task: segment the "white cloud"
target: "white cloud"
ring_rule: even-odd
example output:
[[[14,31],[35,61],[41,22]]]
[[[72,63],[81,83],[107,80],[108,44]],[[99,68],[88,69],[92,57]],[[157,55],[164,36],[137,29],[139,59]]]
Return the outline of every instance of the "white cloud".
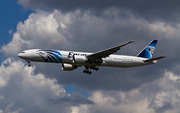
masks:
[[[14,106],[14,102],[12,102],[8,104],[5,108],[4,113],[19,113],[23,111],[23,109],[21,108],[17,109],[13,111],[10,109]],[[3,113],[3,109],[2,112]]]
[[[55,45],[68,46],[68,43],[64,36],[59,32],[58,33],[58,28],[62,28],[65,29],[65,25],[62,23],[58,23],[54,17],[55,14],[59,14],[60,13],[56,11],[52,13],[47,13],[43,11],[39,11],[36,13],[32,13],[34,14],[29,15],[29,18],[23,22],[19,22],[17,26],[17,32],[14,33],[12,40],[9,44],[2,46],[1,51],[2,52],[6,54],[4,55],[11,56],[17,56],[17,53],[25,49],[31,48],[35,48],[36,47],[38,48],[45,47],[47,48],[54,47],[50,45]]]
[[[71,108],[72,112],[70,113],[79,113],[79,108],[75,106],[72,106]]]
[[[106,79],[106,74],[102,73],[103,76],[98,75],[98,81],[96,86],[91,84],[93,84],[88,77],[88,82],[79,82],[80,78],[69,78],[74,81],[77,79],[78,85],[96,90],[90,95],[89,99],[95,103],[94,105],[88,105],[84,104],[75,106],[65,106],[53,105],[47,101],[50,99],[63,101],[59,98],[67,95],[63,87],[57,83],[57,80],[48,78],[46,76],[51,76],[51,70],[49,75],[46,75],[41,73],[35,74],[35,67],[28,68],[23,62],[13,60],[13,58],[9,58],[4,61],[0,67],[0,108],[0,112],[5,112],[6,110],[10,112],[31,112],[35,111],[52,112],[58,112],[63,110],[68,112],[77,113],[81,113],[112,112],[116,113],[132,112],[137,113],[141,112],[145,113],[166,112],[178,113],[180,110],[178,106],[180,105],[179,77],[170,71],[165,71],[164,77],[156,79],[156,77],[148,83],[142,84],[145,82],[137,83],[140,81],[146,81],[139,76],[131,75],[129,70],[127,81],[134,81],[135,87],[132,82],[121,86],[118,84],[108,86],[109,88],[119,87],[123,88],[131,84],[129,91],[108,91],[104,85],[98,83],[104,83],[107,85],[114,83],[118,83],[119,81],[124,82],[124,76],[114,73],[119,76],[109,75]],[[77,10],[73,12],[65,13],[58,11],[49,12],[39,11],[28,16],[28,19],[23,22],[19,22],[17,26],[17,32],[13,34],[12,41],[8,44],[1,47],[1,52],[8,56],[16,56],[21,51],[25,49],[36,48],[48,49],[61,48],[68,50],[69,49],[93,50],[94,51],[102,49],[107,46],[115,44],[119,42],[124,42],[131,39],[138,40],[137,45],[141,45],[146,42],[157,37],[157,39],[164,39],[167,44],[169,43],[167,39],[173,39],[178,42],[179,31],[179,27],[175,28],[162,22],[149,23],[148,21],[135,17],[128,12],[129,16],[123,17],[124,15],[117,11],[112,15],[113,10],[118,10],[116,9],[109,9],[100,16],[93,15],[91,11],[85,11]],[[104,88],[105,90],[100,91],[95,89],[97,85],[98,88]],[[169,44],[170,46],[174,46],[177,44]],[[132,53],[132,46],[130,46],[131,50],[129,53]],[[176,46],[171,48],[178,50]],[[177,51],[169,51],[172,52],[177,54]],[[47,69],[49,69],[44,67],[41,71]],[[59,78],[65,80],[64,76]],[[152,76],[145,76],[151,79]],[[168,49],[164,49],[168,53],[169,53]],[[135,71],[138,75],[142,74]],[[170,48],[169,45],[165,48]],[[108,77],[111,76],[111,81]],[[55,101],[56,104],[60,101]],[[135,79],[131,76],[137,77]],[[102,44],[100,48],[99,44]],[[171,54],[173,58],[175,56]],[[1,108],[1,105],[5,106]],[[127,51],[127,49],[123,51]]]
[[[14,34],[10,43],[1,47],[0,52],[1,52],[8,56],[17,56],[18,52],[19,52],[25,49],[35,48],[50,49],[67,49],[65,50],[74,49],[82,49],[82,45],[84,47],[84,51],[88,50],[93,50],[92,47],[97,49],[93,51],[98,51],[99,45],[100,43],[103,50],[103,46],[112,43],[111,46],[114,44],[119,44],[116,42],[123,42],[131,40],[140,40],[141,42],[137,41],[139,46],[139,43],[145,42],[147,38],[152,39],[159,39],[172,38],[176,39],[180,35],[178,31],[179,31],[179,27],[173,27],[170,25],[160,21],[151,23],[141,18],[134,16],[131,12],[120,10],[116,8],[109,8],[102,12],[101,16],[96,16],[90,11],[85,11],[77,10],[73,12],[65,13],[56,10],[52,12],[47,12],[39,10],[35,13],[30,14],[28,18],[23,22],[19,22],[17,26],[17,30]],[[91,42],[91,45],[86,43]]]
[[[8,32],[10,35],[14,32],[12,30],[11,28]]]
[[[105,106],[103,107],[107,106],[105,107],[111,106],[113,105],[111,104],[116,102],[116,101],[113,97],[107,96],[105,96],[102,92],[98,91],[96,92],[94,92],[92,96],[89,98],[92,100],[97,104],[101,106]]]
[[[98,113],[100,112],[107,113],[111,112],[116,113],[141,113],[139,112],[148,113],[176,113],[180,112],[180,107],[179,109],[180,101],[180,92],[179,88],[180,84],[180,79],[178,75],[176,75],[169,71],[165,71],[163,78],[161,78],[150,83],[146,83],[135,89],[133,89],[129,91],[96,91],[91,94],[89,98],[91,100],[95,103],[94,105],[90,105],[88,106],[82,105],[77,108],[77,107],[73,108],[73,111],[80,111],[77,113]],[[151,89],[154,87],[156,89],[157,87],[157,90]]]
[[[1,112],[10,113],[31,112],[33,112],[33,110],[39,110],[45,112],[51,112],[45,110],[53,109],[55,105],[53,106],[49,101],[49,99],[53,99],[62,98],[67,95],[65,90],[64,89],[61,85],[57,84],[57,80],[53,79],[47,78],[43,74],[39,73],[40,74],[34,74],[35,67],[26,67],[24,63],[20,61],[16,61],[12,58],[8,58],[8,59],[4,61],[0,67],[0,84],[0,108]],[[66,110],[66,108],[58,107],[54,112]],[[62,102],[63,104],[63,99]],[[70,109],[71,105],[69,108]]]

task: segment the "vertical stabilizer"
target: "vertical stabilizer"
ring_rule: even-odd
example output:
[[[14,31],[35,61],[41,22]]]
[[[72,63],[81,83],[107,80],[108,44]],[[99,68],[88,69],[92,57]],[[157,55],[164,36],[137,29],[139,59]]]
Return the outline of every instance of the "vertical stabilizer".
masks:
[[[137,57],[141,57],[149,59],[151,59],[157,43],[157,40],[153,40],[137,55]]]

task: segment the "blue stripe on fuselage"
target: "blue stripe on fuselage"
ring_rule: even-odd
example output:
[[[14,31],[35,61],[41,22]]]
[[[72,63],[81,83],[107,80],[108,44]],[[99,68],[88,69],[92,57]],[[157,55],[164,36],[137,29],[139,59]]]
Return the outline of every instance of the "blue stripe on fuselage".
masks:
[[[58,55],[54,53],[50,53],[53,55],[58,59],[60,63],[62,62],[62,58]]]
[[[50,54],[49,54],[53,59],[56,63],[59,63],[57,59],[54,57],[56,56],[54,56]]]

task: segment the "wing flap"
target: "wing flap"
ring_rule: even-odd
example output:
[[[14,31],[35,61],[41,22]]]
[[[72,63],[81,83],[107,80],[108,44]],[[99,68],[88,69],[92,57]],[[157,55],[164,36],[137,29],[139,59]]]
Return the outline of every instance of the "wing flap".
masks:
[[[134,42],[135,41],[130,41],[121,45],[116,46],[105,50],[94,53],[87,56],[88,59],[95,59],[108,57],[110,55],[118,51],[119,49],[120,51],[120,48],[126,45]]]

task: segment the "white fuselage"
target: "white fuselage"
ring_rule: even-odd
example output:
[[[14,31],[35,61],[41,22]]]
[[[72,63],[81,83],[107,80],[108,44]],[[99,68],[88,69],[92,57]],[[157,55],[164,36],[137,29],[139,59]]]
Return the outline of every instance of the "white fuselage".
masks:
[[[93,66],[94,64],[89,62],[87,58],[86,60],[86,56],[91,54],[93,53],[82,52],[68,51],[50,50],[30,49],[32,50],[26,50],[18,54],[19,57],[28,61],[41,62],[59,63],[69,64],[77,66]],[[149,62],[143,62],[148,59],[139,57],[134,56],[118,55],[111,54],[113,55],[109,55],[109,56],[110,57],[102,58],[102,63],[95,66],[101,66],[116,67],[120,67],[124,68],[129,67],[133,67],[147,65],[157,63],[157,61]],[[74,57],[75,59],[77,56],[77,62],[74,61]],[[49,51],[53,52],[55,52],[51,55]],[[43,52],[46,51],[48,52]]]

